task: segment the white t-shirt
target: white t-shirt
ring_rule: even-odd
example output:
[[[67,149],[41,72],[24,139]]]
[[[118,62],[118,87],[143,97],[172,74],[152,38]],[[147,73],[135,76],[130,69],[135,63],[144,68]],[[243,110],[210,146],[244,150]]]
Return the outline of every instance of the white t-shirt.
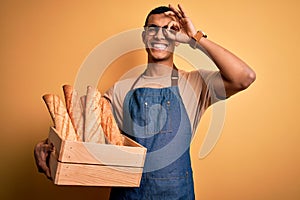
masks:
[[[212,104],[219,100],[216,95],[213,86],[213,82],[221,78],[219,71],[213,71],[201,69],[188,72],[178,69],[178,86],[180,94],[190,120],[191,126],[194,133],[199,122],[201,117],[206,109]],[[137,79],[138,79],[133,89],[137,88],[146,87],[155,87],[153,88],[162,87],[171,87],[171,69],[164,74],[164,75],[156,77],[141,75],[139,79],[136,77],[123,80],[117,82],[103,95],[110,100],[114,111],[116,121],[121,130],[122,129],[123,123],[123,103],[127,93],[128,93]]]

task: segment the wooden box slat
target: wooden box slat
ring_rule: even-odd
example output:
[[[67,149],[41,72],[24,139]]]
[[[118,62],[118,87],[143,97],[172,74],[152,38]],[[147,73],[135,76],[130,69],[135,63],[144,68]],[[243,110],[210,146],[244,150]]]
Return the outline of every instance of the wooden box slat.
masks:
[[[55,129],[51,126],[48,139],[50,144],[53,144],[55,151],[51,154],[49,163],[52,178],[55,184],[60,185],[75,185],[98,186],[118,186],[137,187],[139,186],[144,164],[146,153],[146,148],[127,137],[125,139],[125,146],[112,145],[108,144],[102,144],[62,140],[59,136]]]

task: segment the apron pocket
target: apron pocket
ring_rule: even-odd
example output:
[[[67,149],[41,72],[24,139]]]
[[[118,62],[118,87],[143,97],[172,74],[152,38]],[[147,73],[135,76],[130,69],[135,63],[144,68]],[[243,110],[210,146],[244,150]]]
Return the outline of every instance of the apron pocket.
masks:
[[[160,133],[168,133],[172,132],[172,123],[171,125],[172,119],[170,102],[168,99],[166,102],[162,102],[162,106],[161,104],[149,104],[148,102],[144,102],[145,111],[144,114],[144,119],[146,120],[145,125],[145,133],[148,135],[154,135]]]

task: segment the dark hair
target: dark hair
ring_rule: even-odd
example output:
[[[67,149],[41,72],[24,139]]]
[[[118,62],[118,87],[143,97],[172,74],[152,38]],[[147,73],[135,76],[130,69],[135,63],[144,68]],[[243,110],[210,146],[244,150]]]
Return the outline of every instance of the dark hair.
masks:
[[[145,22],[144,27],[147,26],[150,15],[155,14],[160,14],[168,11],[172,11],[171,10],[169,7],[165,6],[160,6],[158,7],[157,7],[150,11],[146,18]]]

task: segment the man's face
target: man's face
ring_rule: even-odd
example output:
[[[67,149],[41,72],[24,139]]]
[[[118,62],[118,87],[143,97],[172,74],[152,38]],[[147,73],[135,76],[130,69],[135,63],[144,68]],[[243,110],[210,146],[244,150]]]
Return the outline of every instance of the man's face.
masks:
[[[166,29],[165,29],[170,22],[174,19],[167,15],[163,13],[161,14],[154,14],[149,17],[147,26],[144,32],[143,33],[143,42],[145,43],[146,49],[148,53],[148,57],[153,61],[160,61],[170,59],[172,59],[174,49],[175,45],[175,41],[168,39],[165,34]],[[165,27],[163,28],[160,27]]]

